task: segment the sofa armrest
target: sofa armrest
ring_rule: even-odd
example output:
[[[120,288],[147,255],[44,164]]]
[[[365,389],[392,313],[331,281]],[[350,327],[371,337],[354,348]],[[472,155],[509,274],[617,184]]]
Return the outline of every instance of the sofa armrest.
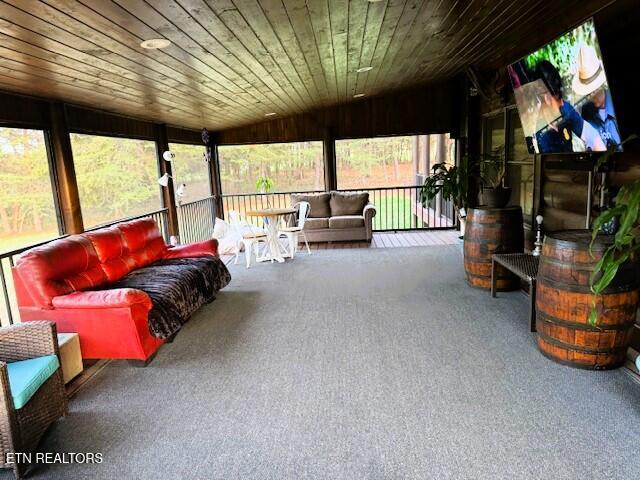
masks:
[[[365,207],[363,211],[363,215],[365,220],[366,238],[369,243],[372,239],[373,225],[373,219],[378,211],[373,203],[368,203]]]
[[[140,290],[128,288],[107,290],[95,291],[84,291],[76,292],[66,295],[55,297],[51,300],[54,308],[69,309],[97,309],[126,308],[135,305],[142,305],[149,310],[153,307],[151,300],[147,294]]]
[[[179,246],[171,247],[167,249],[163,257],[165,259],[189,258],[193,257],[214,256],[218,256],[218,240],[216,239],[204,240],[206,241],[197,242]]]
[[[8,362],[24,360],[49,355],[58,355],[58,347],[55,323],[50,321],[30,321],[0,328],[0,360]]]

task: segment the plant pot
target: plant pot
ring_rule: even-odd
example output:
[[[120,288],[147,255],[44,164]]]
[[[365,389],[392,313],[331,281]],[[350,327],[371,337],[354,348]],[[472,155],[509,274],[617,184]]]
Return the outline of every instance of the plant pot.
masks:
[[[495,188],[484,188],[482,191],[482,202],[484,206],[491,208],[501,208],[505,207],[508,203],[511,195],[512,189],[511,187],[506,187],[500,186]]]

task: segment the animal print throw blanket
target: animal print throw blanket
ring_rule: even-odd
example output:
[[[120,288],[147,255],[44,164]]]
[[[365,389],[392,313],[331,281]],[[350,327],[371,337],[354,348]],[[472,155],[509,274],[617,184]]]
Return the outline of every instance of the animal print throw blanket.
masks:
[[[186,258],[162,260],[133,271],[118,281],[109,285],[108,289],[125,288],[130,288],[142,290],[151,298],[153,306],[148,316],[149,329],[152,335],[162,339],[166,339],[177,333],[181,327],[199,307],[214,300],[216,293],[230,282],[231,276],[224,263],[218,257],[194,257]]]

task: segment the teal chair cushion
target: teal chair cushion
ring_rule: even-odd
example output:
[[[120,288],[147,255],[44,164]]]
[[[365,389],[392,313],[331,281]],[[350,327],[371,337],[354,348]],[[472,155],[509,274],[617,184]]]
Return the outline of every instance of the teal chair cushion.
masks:
[[[18,361],[7,364],[8,376],[15,409],[19,409],[26,405],[26,404],[51,375],[55,373],[59,366],[58,356],[54,355],[50,355],[21,361]]]

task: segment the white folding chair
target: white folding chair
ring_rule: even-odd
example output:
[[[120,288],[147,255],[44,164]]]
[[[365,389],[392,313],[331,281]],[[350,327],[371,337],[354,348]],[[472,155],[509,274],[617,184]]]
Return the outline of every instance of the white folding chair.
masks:
[[[237,211],[229,211],[230,224],[236,233],[241,237],[238,241],[235,255],[234,264],[237,264],[241,248],[244,246],[246,263],[246,268],[250,268],[251,260],[251,254],[255,255],[257,261],[259,257],[259,245],[262,241],[265,249],[267,246],[267,236],[264,230],[257,228],[245,221],[242,221]]]
[[[296,204],[298,207],[298,218],[296,226],[286,227],[279,230],[279,236],[283,236],[287,238],[288,248],[288,255],[293,259],[298,247],[299,237],[301,234],[303,238],[308,252],[310,255],[311,253],[310,249],[304,229],[304,225],[310,211],[310,206],[309,202],[302,201]]]

